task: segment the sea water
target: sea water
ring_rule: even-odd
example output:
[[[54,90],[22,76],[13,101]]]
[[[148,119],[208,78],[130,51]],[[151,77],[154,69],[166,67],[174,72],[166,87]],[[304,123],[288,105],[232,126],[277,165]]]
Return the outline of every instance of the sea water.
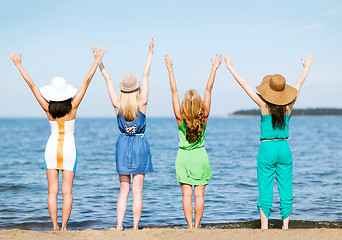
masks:
[[[218,118],[210,117],[208,121],[205,144],[213,171],[213,176],[205,190],[205,208],[202,220],[202,227],[210,228],[245,227],[259,227],[259,216],[256,205],[258,198],[256,167],[256,159],[259,145],[260,117],[244,118]],[[290,134],[289,143],[292,150],[294,161],[293,185],[294,193],[294,203],[290,226],[307,227],[327,226],[342,227],[342,117],[292,117],[290,124]],[[0,229],[18,228],[22,229],[51,230],[52,226],[47,206],[47,183],[44,165],[44,149],[50,133],[50,126],[47,119],[18,119],[0,119]],[[76,123],[75,135],[78,158],[77,168],[73,188],[73,207],[68,226],[69,229],[83,229],[87,228],[104,229],[116,226],[116,203],[119,193],[119,179],[115,169],[115,142],[120,133],[115,118],[77,118]],[[147,121],[146,136],[150,142],[154,172],[146,175],[143,190],[144,207],[139,227],[187,227],[182,208],[182,197],[181,190],[176,178],[174,165],[178,148],[178,127],[174,118],[156,118],[148,117]],[[278,189],[274,184],[274,202],[270,219],[280,219]],[[125,229],[132,226],[132,196],[130,193],[124,224]],[[60,181],[58,201],[58,220],[61,224],[62,193],[61,195],[62,174],[60,172]],[[281,226],[281,221],[270,221],[275,226]]]

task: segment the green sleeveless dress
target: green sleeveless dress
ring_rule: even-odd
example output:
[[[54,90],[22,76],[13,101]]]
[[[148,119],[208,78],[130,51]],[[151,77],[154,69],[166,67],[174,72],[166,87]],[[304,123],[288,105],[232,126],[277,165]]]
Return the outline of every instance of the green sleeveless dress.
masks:
[[[209,158],[206,150],[204,147],[205,134],[206,130],[206,124],[202,131],[202,135],[200,139],[193,143],[189,143],[186,138],[186,125],[184,121],[179,128],[179,139],[180,139],[178,152],[175,165],[176,170],[177,180],[179,183],[183,183],[191,185],[204,185],[208,184],[208,180],[212,178],[212,170],[209,162]]]

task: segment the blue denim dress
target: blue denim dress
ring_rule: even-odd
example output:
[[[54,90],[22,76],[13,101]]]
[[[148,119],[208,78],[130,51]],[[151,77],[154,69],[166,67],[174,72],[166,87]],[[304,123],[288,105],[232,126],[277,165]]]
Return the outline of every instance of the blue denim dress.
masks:
[[[118,127],[121,133],[117,140],[116,145],[116,169],[119,174],[127,175],[136,174],[144,174],[153,171],[153,168],[151,158],[150,146],[147,139],[145,135],[146,121],[146,117],[143,113],[139,111],[138,116],[131,122],[127,122],[121,113],[117,115],[117,119]]]

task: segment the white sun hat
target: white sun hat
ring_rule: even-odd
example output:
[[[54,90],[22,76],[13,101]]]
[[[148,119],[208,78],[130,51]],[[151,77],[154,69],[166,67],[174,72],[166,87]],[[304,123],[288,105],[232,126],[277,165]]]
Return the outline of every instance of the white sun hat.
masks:
[[[65,79],[61,77],[56,77],[51,80],[51,84],[40,88],[40,92],[44,98],[48,101],[62,101],[66,100],[75,96],[77,92],[77,89],[72,86],[71,85],[66,83]]]

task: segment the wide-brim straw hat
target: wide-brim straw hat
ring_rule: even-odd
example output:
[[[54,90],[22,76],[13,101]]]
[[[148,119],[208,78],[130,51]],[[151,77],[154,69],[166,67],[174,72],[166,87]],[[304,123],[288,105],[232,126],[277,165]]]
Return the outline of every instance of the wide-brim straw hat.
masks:
[[[122,92],[126,92],[127,93],[132,92],[136,90],[140,87],[140,82],[136,80],[136,79],[133,74],[131,74],[129,73],[124,76],[122,81],[119,86]]]
[[[283,76],[279,74],[274,74],[276,75],[268,75],[263,78],[262,82],[257,88],[258,91],[263,99],[264,99],[268,102],[278,105],[286,105],[293,101],[297,95],[297,89],[294,88],[286,84],[286,80]]]
[[[72,98],[76,95],[77,91],[77,89],[72,86],[71,85],[66,83],[65,79],[61,77],[56,77],[51,80],[51,84],[40,88],[40,92],[44,98],[48,101],[63,101]]]

